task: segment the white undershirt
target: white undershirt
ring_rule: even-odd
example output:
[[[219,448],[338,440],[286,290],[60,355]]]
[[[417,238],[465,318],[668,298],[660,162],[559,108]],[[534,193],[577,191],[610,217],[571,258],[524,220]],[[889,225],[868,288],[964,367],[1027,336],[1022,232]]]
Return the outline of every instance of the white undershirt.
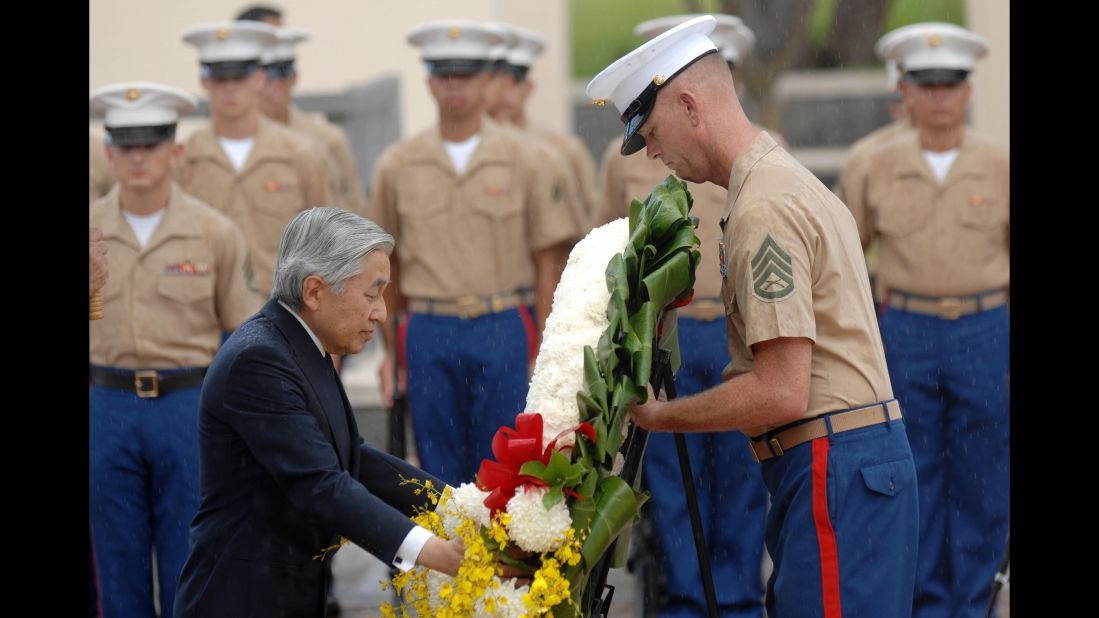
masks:
[[[444,140],[443,144],[447,152],[456,171],[460,174],[465,170],[473,153],[479,144],[480,138],[479,134],[475,134],[470,138],[462,142],[453,142]]]
[[[242,139],[235,139],[223,137],[219,137],[218,141],[224,151],[238,172],[241,168],[242,169],[254,145],[255,138],[251,137]]]
[[[141,247],[146,246],[155,229],[165,214],[165,209],[162,208],[152,214],[148,215],[137,215],[124,210],[122,212],[138,239]]]
[[[428,530],[416,524],[408,533],[399,547],[391,564],[403,572],[412,569],[415,565],[419,555],[429,539],[435,535]],[[306,323],[297,313],[282,301],[276,301],[292,315],[296,318],[316,345],[322,357],[326,355],[318,338]],[[435,512],[439,512],[438,505]]]
[[[949,171],[959,152],[958,147],[944,152],[934,152],[926,150],[923,151],[924,157],[935,176],[940,183],[944,181]]]

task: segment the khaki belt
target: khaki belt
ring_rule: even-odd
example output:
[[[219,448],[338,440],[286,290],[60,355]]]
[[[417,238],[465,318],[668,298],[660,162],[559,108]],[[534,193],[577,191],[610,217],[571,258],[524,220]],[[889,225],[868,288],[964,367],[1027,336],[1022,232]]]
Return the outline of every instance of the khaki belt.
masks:
[[[455,299],[409,299],[409,312],[446,316],[454,316],[464,319],[471,319],[490,314],[494,314],[517,307],[521,304],[533,304],[533,293],[527,289],[514,292],[507,292],[498,294],[465,296]]]
[[[887,291],[889,307],[920,314],[934,316],[948,320],[954,320],[964,316],[1000,307],[1007,302],[1007,293],[1002,289],[970,296],[940,297],[928,297],[909,294],[895,290]]]
[[[749,445],[757,462],[761,462],[784,454],[788,450],[803,443],[829,435],[827,423],[831,424],[832,434],[837,434],[856,429],[885,423],[886,419],[882,409],[883,403],[841,412],[827,414],[828,420],[823,417],[818,417],[785,430],[779,429],[751,439]],[[894,399],[884,403],[890,421],[902,418],[901,410],[898,402]]]
[[[725,308],[723,300],[719,298],[714,298],[704,297],[702,298],[695,298],[686,306],[679,309],[678,313],[680,316],[701,321],[711,321],[725,316]]]

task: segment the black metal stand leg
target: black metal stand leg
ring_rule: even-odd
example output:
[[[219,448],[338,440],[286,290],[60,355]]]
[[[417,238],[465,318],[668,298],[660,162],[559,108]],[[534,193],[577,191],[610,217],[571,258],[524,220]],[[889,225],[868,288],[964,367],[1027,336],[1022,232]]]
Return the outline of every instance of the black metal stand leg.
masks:
[[[715,591],[710,564],[708,547],[705,541],[701,518],[685,436],[681,433],[675,433],[674,437],[694,540],[708,611],[709,618],[718,618],[718,611]],[[675,383],[670,364],[670,354],[664,350],[660,350],[662,385],[669,401],[677,397]]]
[[[709,560],[709,554],[704,537],[699,509],[684,435],[677,433],[675,438],[681,471],[705,596],[707,600],[708,614],[711,618],[717,618],[718,613],[716,597]],[[606,586],[606,582],[610,561],[615,552],[617,541],[614,542],[592,572],[593,598],[591,616],[606,618],[614,588]],[[621,477],[632,486],[635,482],[648,438],[648,431],[636,426],[632,429],[628,442],[626,458]],[[668,350],[660,349],[655,354],[651,381],[655,395],[665,392],[669,401],[676,398],[674,379],[671,370],[671,355]],[[611,588],[606,597],[601,597],[604,587]]]
[[[994,611],[998,595],[1003,586],[1008,580],[1007,572],[1009,567],[1010,559],[1010,539],[1008,539],[1008,543],[1001,566],[994,579],[989,602],[986,612],[985,617],[990,618]]]
[[[694,540],[709,616],[713,618],[717,618],[718,614],[716,596],[709,559],[709,554],[704,535],[693,477],[690,465],[685,436],[681,433],[675,433],[674,437],[679,460]]]

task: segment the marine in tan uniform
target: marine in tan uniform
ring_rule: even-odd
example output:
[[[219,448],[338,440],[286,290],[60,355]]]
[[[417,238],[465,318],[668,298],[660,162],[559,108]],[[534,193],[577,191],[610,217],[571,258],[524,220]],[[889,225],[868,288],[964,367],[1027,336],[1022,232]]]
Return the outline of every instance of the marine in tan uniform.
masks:
[[[90,225],[101,230],[111,258],[110,276],[102,290],[104,318],[90,322],[90,373],[89,450],[90,514],[100,600],[104,615],[154,615],[152,556],[155,547],[161,615],[171,615],[177,581],[187,554],[189,524],[199,504],[197,412],[203,374],[220,344],[223,331],[232,331],[261,306],[261,300],[246,283],[247,251],[242,233],[227,217],[184,192],[170,177],[184,150],[173,141],[178,115],[196,110],[193,96],[169,86],[138,82],[109,85],[92,93],[92,111],[103,115],[111,146],[106,151],[119,184],[90,207]]]
[[[534,61],[545,48],[545,40],[537,33],[509,24],[502,24],[513,32],[516,39],[499,65],[495,78],[500,84],[500,94],[497,104],[489,112],[497,121],[514,125],[539,137],[562,155],[572,173],[574,191],[586,221],[594,210],[596,195],[595,185],[596,163],[584,142],[574,135],[553,130],[530,121],[526,111],[526,105],[535,89],[535,84],[528,76]]]
[[[770,616],[903,615],[911,605],[917,546],[915,473],[899,407],[892,396],[855,222],[842,203],[768,135],[753,128],[741,108],[728,68],[707,35],[715,27],[713,16],[700,16],[680,24],[609,66],[586,89],[592,99],[612,102],[626,123],[622,152],[629,155],[643,148],[685,180],[717,183],[730,191],[722,218],[723,246],[719,255],[731,361],[722,384],[694,396],[667,402],[651,401],[630,410],[637,423],[653,431],[740,430],[752,437],[751,450],[762,463],[761,474],[772,498],[767,516],[766,543],[774,564],[765,602]]]
[[[319,114],[308,114],[293,102],[292,93],[297,83],[298,75],[295,63],[295,46],[308,38],[308,33],[298,28],[284,27],[277,31],[278,40],[263,58],[263,69],[266,75],[266,83],[260,95],[260,107],[266,117],[288,127],[318,144],[328,163],[333,184],[333,192],[336,206],[346,209],[361,215],[365,213],[366,195],[358,176],[358,170],[349,140],[343,130]]]
[[[901,91],[901,73],[897,62],[892,59],[886,59],[887,78],[892,89],[889,106],[890,114],[893,119],[891,123],[877,129],[857,140],[850,147],[838,181],[836,191],[841,200],[845,198],[845,187],[859,187],[854,190],[861,194],[867,175],[875,160],[872,154],[879,146],[889,141],[898,135],[913,130],[912,116]],[[891,36],[888,34],[877,41],[876,50],[880,56],[883,45],[889,42]]]
[[[89,138],[90,145],[89,154],[89,202],[93,201],[105,195],[116,182],[108,160],[104,152],[104,143],[91,132]]]
[[[687,434],[686,439],[712,570],[726,577],[715,589],[719,614],[742,612],[762,615],[764,593],[760,575],[764,543],[767,496],[759,469],[748,448],[747,437],[738,430]],[[696,233],[701,241],[694,294],[691,304],[678,309],[681,365],[675,381],[679,396],[689,396],[719,385],[729,357],[718,257],[722,236],[720,224],[728,192],[716,183],[688,184],[693,200],[691,214],[700,220]],[[664,575],[659,614],[669,616],[706,615],[707,609],[697,557],[691,549],[693,538],[687,505],[681,492],[682,478],[672,433],[651,434],[644,454],[644,482],[653,495],[647,504],[656,526]],[[643,198],[672,172],[657,158],[622,155],[620,138],[608,143],[601,175],[602,197],[592,227],[628,215],[630,200]],[[711,38],[719,48],[739,86],[739,69],[754,44],[754,34],[736,16],[718,14]],[[649,40],[694,16],[680,14],[639,23],[634,33]],[[723,525],[729,511],[737,513],[737,526]]]
[[[185,156],[176,170],[176,180],[185,190],[226,214],[239,225],[247,240],[255,274],[254,284],[261,295],[266,296],[271,290],[275,252],[282,230],[294,215],[313,206],[333,204],[327,162],[316,155],[311,142],[260,114],[258,100],[265,78],[258,65],[262,50],[274,41],[274,28],[264,23],[238,22],[198,25],[185,31],[184,40],[198,48],[203,73],[202,84],[210,96],[211,123],[195,131],[188,140]]]
[[[489,49],[489,77],[486,83],[483,106],[486,114],[501,125],[517,132],[519,140],[534,151],[544,173],[554,177],[564,192],[564,198],[571,206],[574,221],[580,231],[589,229],[591,182],[585,182],[585,176],[575,164],[577,160],[560,144],[562,135],[528,126],[524,117],[518,119],[515,109],[517,98],[515,93],[529,83],[526,76],[533,58],[545,46],[542,37],[534,33],[503,22],[490,22],[485,25],[504,37],[504,43]],[[567,260],[567,252],[562,252],[561,271]],[[593,162],[589,175],[595,175]]]
[[[89,274],[90,297],[94,296],[106,283],[109,271],[107,254],[108,250],[103,241],[102,230],[90,226]]]
[[[911,131],[913,127],[911,116],[900,90],[900,71],[895,60],[886,60],[887,77],[892,90],[889,107],[893,122],[875,130],[853,143],[849,150],[834,191],[844,201],[847,192],[855,191],[860,194],[865,190],[865,179],[876,160],[873,152],[880,146],[902,133]],[[876,277],[878,245],[875,240],[865,249],[867,264],[876,305],[882,299]],[[888,34],[878,41],[876,48],[879,52],[883,43],[888,41]]]
[[[452,21],[420,25],[408,34],[409,43],[420,48],[429,70],[428,87],[439,108],[439,124],[388,148],[376,164],[369,216],[397,239],[391,288],[399,293],[392,306],[407,306],[410,313],[407,335],[408,396],[421,467],[454,485],[473,479],[481,459],[490,456],[492,435],[499,426],[510,423],[523,407],[527,390],[528,348],[537,335],[526,307],[532,291],[540,322],[548,315],[565,245],[581,233],[574,222],[562,188],[539,169],[539,163],[515,131],[502,127],[484,115],[482,107],[489,47],[504,41],[498,33],[478,22]]]
[[[844,193],[858,226],[863,246],[879,241],[878,278],[883,292],[881,330],[894,387],[905,410],[919,477],[921,526],[920,557],[913,612],[915,616],[982,615],[988,603],[988,592],[1006,550],[1009,514],[1009,316],[1007,304],[1010,275],[1009,244],[1009,160],[1007,152],[965,126],[965,115],[970,96],[969,71],[990,48],[981,36],[952,24],[921,23],[890,32],[882,53],[905,68],[901,88],[918,130],[898,135],[873,151],[874,163],[862,185]]]

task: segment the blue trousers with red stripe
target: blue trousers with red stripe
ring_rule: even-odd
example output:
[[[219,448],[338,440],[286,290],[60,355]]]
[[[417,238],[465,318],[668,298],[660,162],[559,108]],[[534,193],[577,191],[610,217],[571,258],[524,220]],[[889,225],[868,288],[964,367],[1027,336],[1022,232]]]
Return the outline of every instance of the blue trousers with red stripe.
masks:
[[[902,405],[919,478],[921,522],[919,563],[913,614],[920,618],[984,617],[993,580],[1006,550],[1009,517],[1009,320],[1006,306],[950,320],[889,308],[881,317],[881,333],[895,396]]]
[[[917,562],[919,517],[916,472],[902,419],[878,425],[825,436],[787,450],[784,455],[763,461],[760,467],[772,501],[767,518],[766,545],[775,565],[767,587],[766,607],[770,618],[804,617],[897,618],[911,615]]]
[[[482,460],[492,457],[491,444],[496,430],[503,425],[514,427],[515,416],[523,411],[528,389],[528,337],[532,329],[526,306],[470,319],[413,313],[408,322],[405,345],[408,374],[408,399],[416,445],[422,468],[453,486],[473,481]]]
[[[719,614],[724,617],[761,617],[763,612],[763,589],[761,570],[767,498],[759,467],[752,456],[745,435],[738,431],[686,434],[686,440],[714,582]],[[652,494],[646,505],[654,519],[661,549],[660,557],[666,583],[665,591],[666,602],[658,609],[660,618],[707,617],[707,609],[673,433],[651,433],[644,456],[644,482]],[[720,384],[722,371],[729,361],[725,319],[702,321],[680,317],[678,323],[682,364],[676,378],[677,395],[691,395]]]
[[[152,575],[153,546],[156,550],[161,618],[172,617],[177,581],[187,555],[191,521],[197,512],[200,497],[197,422],[200,387],[183,389],[152,398],[139,398],[133,390],[93,386],[90,392],[89,445],[90,520],[100,604],[105,618],[149,617],[154,615]]]

